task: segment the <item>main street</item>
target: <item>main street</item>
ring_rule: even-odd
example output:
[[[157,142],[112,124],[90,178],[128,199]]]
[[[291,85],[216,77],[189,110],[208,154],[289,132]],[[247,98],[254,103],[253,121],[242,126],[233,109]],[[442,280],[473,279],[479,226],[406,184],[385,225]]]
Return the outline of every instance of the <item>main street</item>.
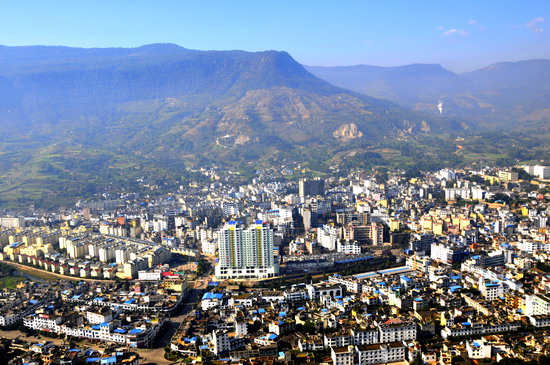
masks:
[[[197,278],[192,287],[190,282],[190,288],[189,293],[184,303],[178,311],[176,315],[170,318],[162,331],[162,335],[159,336],[155,342],[154,348],[150,349],[139,349],[138,352],[142,358],[140,360],[140,364],[147,365],[157,364],[162,365],[167,365],[173,363],[163,358],[165,353],[164,348],[170,345],[170,341],[182,323],[191,316],[194,309],[208,285],[210,280],[210,276],[213,270],[213,264],[208,271],[202,276]]]
[[[170,340],[176,332],[181,324],[190,316],[201,296],[203,291],[196,289],[190,289],[188,297],[176,316],[171,317],[165,326],[160,335],[155,342],[154,348],[150,349],[138,349],[137,351],[143,359],[140,359],[140,364],[162,364],[160,365],[173,363],[163,358],[165,353],[164,348],[170,345]]]

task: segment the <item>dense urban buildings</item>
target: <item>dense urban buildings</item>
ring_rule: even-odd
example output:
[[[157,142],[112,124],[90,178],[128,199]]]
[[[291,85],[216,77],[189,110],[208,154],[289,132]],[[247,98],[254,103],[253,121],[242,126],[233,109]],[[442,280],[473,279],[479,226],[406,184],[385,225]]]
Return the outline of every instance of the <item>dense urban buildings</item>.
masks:
[[[154,347],[168,330],[170,341],[166,356],[183,361],[272,361],[283,362],[308,360],[313,363],[354,364],[408,363],[418,360],[436,364],[469,363],[480,360],[548,361],[547,331],[550,326],[550,225],[548,180],[505,167],[463,170],[445,169],[411,178],[398,171],[382,180],[359,170],[343,178],[312,179],[295,182],[274,180],[275,171],[260,172],[255,182],[238,186],[228,183],[233,175],[205,169],[204,176],[217,176],[210,185],[191,183],[166,196],[143,198],[138,195],[108,196],[81,203],[67,211],[5,212],[4,228],[0,228],[0,258],[5,263],[56,275],[56,284],[46,285],[25,280],[1,294],[0,327],[21,328],[28,332],[95,341],[111,346]],[[44,342],[48,356],[57,359],[67,355],[61,348]],[[308,181],[318,187],[299,190]]]

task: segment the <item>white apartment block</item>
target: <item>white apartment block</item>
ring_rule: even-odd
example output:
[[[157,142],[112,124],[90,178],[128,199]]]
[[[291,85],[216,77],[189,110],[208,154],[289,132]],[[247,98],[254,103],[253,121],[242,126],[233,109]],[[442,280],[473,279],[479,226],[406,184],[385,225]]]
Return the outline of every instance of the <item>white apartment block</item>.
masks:
[[[206,255],[215,255],[217,250],[217,243],[215,240],[211,239],[203,239],[205,240],[201,240],[201,252]]]
[[[7,228],[24,228],[25,226],[25,221],[24,217],[0,217],[0,226]]]
[[[542,294],[535,294],[533,295],[528,295],[525,301],[526,315],[529,316],[546,315],[550,314],[550,297]]]
[[[356,346],[357,360],[356,364],[360,365],[364,365],[388,363],[402,361],[406,358],[407,349],[403,343],[399,342],[391,342],[393,343],[382,344],[360,345]]]
[[[480,290],[482,295],[486,300],[491,301],[492,301],[497,299],[503,295],[503,287],[501,284],[495,283],[487,283],[483,282],[480,286]]]
[[[402,323],[398,324],[390,323],[382,323],[378,324],[379,332],[379,339],[380,343],[398,342],[399,341],[415,340],[417,337],[417,328],[415,323]]]
[[[335,251],[337,248],[337,243],[341,235],[341,228],[331,225],[323,225],[323,227],[317,227],[317,242],[320,246],[325,248],[330,251]]]
[[[367,345],[379,343],[379,333],[378,329],[374,328],[355,328],[350,331],[354,338],[354,345]]]
[[[343,241],[339,240],[337,246],[337,252],[339,252],[347,254],[360,254],[361,252],[361,247],[359,243],[355,241]]]
[[[520,240],[518,243],[517,248],[522,251],[528,252],[543,251],[550,252],[550,244],[542,242],[527,240]]]
[[[331,347],[331,356],[333,365],[354,365],[354,352],[352,346],[347,346],[345,347]]]
[[[521,166],[526,172],[532,175],[542,179],[550,179],[550,167],[548,166],[535,165],[535,166],[534,166],[525,165]]]
[[[480,322],[476,323],[465,322],[456,324],[451,327],[448,326],[441,330],[441,336],[445,339],[451,337],[471,336],[502,332],[508,332],[516,330],[521,327],[519,323],[505,323],[492,325]]]

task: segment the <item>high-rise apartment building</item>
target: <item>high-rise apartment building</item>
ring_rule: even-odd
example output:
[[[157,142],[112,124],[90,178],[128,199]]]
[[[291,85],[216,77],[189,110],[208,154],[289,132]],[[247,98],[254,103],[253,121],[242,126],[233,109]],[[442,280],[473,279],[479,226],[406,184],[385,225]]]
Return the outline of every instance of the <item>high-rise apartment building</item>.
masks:
[[[343,236],[344,240],[353,240],[357,241],[361,244],[378,246],[383,244],[383,226],[380,224],[374,222],[367,225],[357,226],[350,224],[343,228]]]
[[[550,167],[548,166],[534,165],[536,166],[525,165],[520,166],[528,173],[539,178],[544,179],[549,179],[550,177]]]
[[[316,195],[324,196],[325,192],[325,181],[321,179],[307,180],[303,179],[299,181],[299,197],[314,196],[318,196]]]
[[[0,217],[0,226],[7,228],[25,228],[25,221],[24,217]]]
[[[247,228],[240,227],[238,223],[234,221],[230,221],[218,234],[218,263],[215,268],[215,275],[217,279],[243,279],[266,278],[275,276],[279,273],[279,268],[274,259],[273,240],[274,235],[273,230],[264,225],[262,221],[257,221],[252,225]]]

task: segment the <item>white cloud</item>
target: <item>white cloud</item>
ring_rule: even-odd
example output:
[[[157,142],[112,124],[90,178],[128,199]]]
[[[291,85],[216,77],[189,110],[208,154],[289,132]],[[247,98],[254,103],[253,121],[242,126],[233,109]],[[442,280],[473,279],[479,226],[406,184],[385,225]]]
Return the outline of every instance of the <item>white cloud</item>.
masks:
[[[525,24],[525,27],[529,29],[531,31],[535,33],[540,33],[544,32],[544,29],[542,28],[542,24],[545,23],[545,19],[542,17],[538,17],[534,19],[533,19]]]
[[[470,19],[469,22],[470,25],[477,25],[477,21],[473,19]]]
[[[443,36],[449,36],[454,35],[467,36],[469,33],[467,31],[460,29],[453,28],[443,32]]]

